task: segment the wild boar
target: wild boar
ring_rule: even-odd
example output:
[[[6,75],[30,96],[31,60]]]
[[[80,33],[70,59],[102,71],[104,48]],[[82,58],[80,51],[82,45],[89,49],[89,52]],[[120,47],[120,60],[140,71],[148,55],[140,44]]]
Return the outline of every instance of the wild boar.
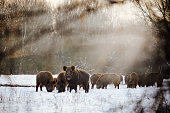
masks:
[[[53,77],[51,72],[47,71],[40,71],[36,76],[36,93],[38,90],[39,85],[40,87],[41,92],[42,90],[42,86],[45,86],[47,91],[48,92],[52,92],[54,89],[55,81]]]
[[[163,79],[163,75],[159,73],[154,72],[150,72],[152,73],[149,73],[145,75],[146,81],[146,87],[155,85],[155,83],[157,83],[157,87],[162,87]]]
[[[137,84],[138,84],[139,78],[138,74],[134,72],[133,72],[125,77],[128,77],[126,78],[127,88],[136,88]]]
[[[93,74],[90,78],[92,86],[91,89],[93,89],[95,84],[96,84],[97,81],[100,76],[102,76],[102,74]]]
[[[67,81],[69,85],[70,91],[71,93],[72,89],[76,90],[74,91],[77,92],[77,85],[81,85],[82,83],[83,87],[84,91],[85,89],[85,93],[89,92],[89,78],[90,76],[86,71],[77,69],[76,70],[75,66],[63,66],[63,70],[67,73],[65,75],[66,81]]]
[[[67,82],[65,76],[65,72],[63,71],[64,72],[60,72],[58,76],[56,82],[57,80],[56,85],[56,87],[58,91],[58,93],[63,92],[65,92],[65,89],[68,83]]]
[[[102,89],[106,88],[107,90],[107,85],[112,84],[114,84],[115,88],[118,87],[119,90],[120,79],[121,80],[120,76],[115,74],[102,74],[102,76],[100,76],[96,83],[96,87],[99,89],[100,88],[104,88]]]

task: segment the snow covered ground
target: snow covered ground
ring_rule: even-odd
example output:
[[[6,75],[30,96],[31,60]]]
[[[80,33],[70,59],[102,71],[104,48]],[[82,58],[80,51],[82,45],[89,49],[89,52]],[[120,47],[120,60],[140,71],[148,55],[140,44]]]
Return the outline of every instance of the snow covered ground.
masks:
[[[67,91],[63,93],[57,93],[57,91],[49,92],[46,91],[45,87],[43,87],[43,91],[42,92],[40,91],[36,92],[34,87],[0,87],[0,113],[12,113],[16,112],[23,113],[27,112],[30,113],[85,113],[101,113],[105,112],[108,113],[112,112],[121,113],[132,113],[137,101],[143,98],[142,105],[145,108],[144,111],[149,113],[150,108],[154,101],[152,97],[156,94],[154,93],[160,88],[153,87],[149,87],[145,88],[137,87],[136,89],[132,89],[126,88],[126,85],[122,84],[121,83],[120,88],[121,89],[115,89],[112,84],[108,86],[108,89],[90,89],[89,93],[84,93],[83,89],[78,90],[77,94],[76,92],[75,94],[74,89],[71,93]],[[30,85],[35,85],[35,75],[10,75],[12,76],[1,75],[0,78],[0,83],[3,84],[9,84]],[[169,103],[170,103],[169,97],[170,98],[169,92],[168,94],[167,92],[165,100]],[[146,96],[144,98],[143,95],[145,92]],[[164,84],[166,81],[168,80],[164,80]],[[56,76],[58,75],[53,75]]]

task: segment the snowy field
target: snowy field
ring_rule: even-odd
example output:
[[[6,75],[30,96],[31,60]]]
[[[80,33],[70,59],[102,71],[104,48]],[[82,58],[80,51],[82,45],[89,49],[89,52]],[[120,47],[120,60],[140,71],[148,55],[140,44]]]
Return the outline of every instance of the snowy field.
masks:
[[[75,94],[74,89],[71,93],[67,91],[63,93],[57,93],[57,89],[52,92],[47,92],[44,86],[42,93],[40,90],[37,92],[35,91],[35,87],[0,87],[0,113],[26,113],[24,112],[31,113],[104,113],[109,113],[113,112],[120,113],[132,113],[136,105],[136,101],[141,100],[139,99],[143,98],[142,105],[144,107],[144,111],[150,113],[150,108],[154,101],[152,97],[156,94],[154,93],[160,88],[153,87],[149,87],[145,88],[137,87],[136,89],[132,89],[126,88],[126,84],[121,84],[119,89],[115,89],[113,85],[109,85],[107,89],[90,89],[89,93],[84,93],[83,89],[78,90],[77,94],[76,92]],[[1,75],[0,78],[0,83],[3,84],[8,84],[29,85],[35,85],[35,75],[11,75],[10,77],[5,75]],[[165,99],[167,103],[170,103],[169,97],[170,99],[170,96],[168,92]],[[164,80],[164,85],[165,85],[168,80]],[[143,95],[145,92],[146,96],[144,98]]]

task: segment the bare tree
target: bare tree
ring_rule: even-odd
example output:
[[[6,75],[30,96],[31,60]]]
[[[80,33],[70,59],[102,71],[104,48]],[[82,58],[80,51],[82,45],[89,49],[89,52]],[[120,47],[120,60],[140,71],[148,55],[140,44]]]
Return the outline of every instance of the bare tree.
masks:
[[[170,10],[168,8],[170,5],[169,0],[132,0],[137,7],[139,8],[143,15],[143,16],[147,23],[151,23],[154,34],[156,34],[156,37],[160,40],[158,54],[161,54],[162,51],[165,55],[161,55],[164,56],[165,56],[165,61],[166,59],[167,63],[170,63],[170,32],[169,34],[170,28],[169,30],[170,22]]]
[[[153,34],[155,34],[159,41],[157,53],[154,55],[157,55],[159,58],[159,59],[155,59],[157,63],[156,65],[161,65],[159,61],[160,60],[160,57],[159,56],[163,56],[165,57],[161,57],[163,60],[164,61],[163,64],[166,64],[166,62],[169,66],[170,60],[170,28],[169,30],[170,22],[170,10],[167,8],[170,7],[170,3],[169,0],[132,0],[142,13],[144,18],[145,19],[147,24],[152,26],[151,27],[153,32]],[[163,112],[164,113],[169,113],[169,103],[166,102],[164,97],[166,93],[167,92],[169,91],[169,81],[167,81],[167,85],[164,85],[166,86],[160,88],[156,93],[154,99],[154,103],[150,109],[157,113]],[[139,100],[136,105],[137,105],[134,111],[142,113],[144,109],[142,106],[142,100]],[[145,94],[142,95],[145,97]],[[161,54],[164,53],[164,55]],[[168,87],[168,88],[164,88],[167,87]],[[169,68],[168,69],[169,71]]]
[[[54,11],[50,10],[50,9],[45,1],[46,0],[39,0],[41,1],[33,0],[13,0],[14,2],[3,0],[3,3],[1,3],[0,8],[0,46],[0,65],[3,60],[12,56],[17,52],[26,47],[36,42],[40,41],[43,36],[45,37],[50,34],[55,33],[60,37],[64,35],[68,35],[71,31],[67,26],[71,23],[85,17],[89,14],[94,13],[100,9],[112,6],[108,1],[105,3],[99,3],[98,0],[91,0],[79,1],[77,0],[66,3],[57,7]],[[54,15],[56,19],[55,21],[55,25],[53,25],[49,21],[47,26],[43,26],[44,20],[41,20],[42,24],[40,24],[36,26],[33,22],[38,20],[37,18],[44,16],[42,15],[50,16]],[[16,40],[14,44],[9,44],[10,42],[11,34],[17,35],[11,38],[15,37],[15,41]],[[26,22],[32,19],[33,19],[32,23],[28,23]],[[52,36],[51,36],[49,41],[54,40]],[[54,44],[52,45],[51,48],[53,48]],[[117,2],[113,3],[117,5]],[[30,54],[26,55],[24,56],[29,56]],[[19,56],[15,56],[16,59]],[[14,34],[14,32],[18,33]],[[12,28],[15,27],[16,25],[16,28]],[[4,40],[6,40],[6,43],[5,42]],[[19,57],[22,57],[22,53],[21,56]],[[50,20],[49,17],[48,20]],[[8,45],[6,45],[7,42]],[[31,28],[33,29],[28,29]],[[0,72],[1,74],[1,69]]]

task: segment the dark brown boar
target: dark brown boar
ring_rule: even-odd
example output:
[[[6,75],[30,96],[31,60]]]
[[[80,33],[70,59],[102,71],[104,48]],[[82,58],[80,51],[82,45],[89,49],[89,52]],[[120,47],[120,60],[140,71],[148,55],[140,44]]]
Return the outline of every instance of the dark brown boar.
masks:
[[[138,74],[134,72],[132,72],[129,76],[128,74],[126,79],[127,87],[128,88],[136,88],[137,84],[138,84],[139,78]]]
[[[90,76],[86,71],[82,70],[75,69],[75,66],[70,66],[72,67],[68,66],[63,66],[63,69],[66,73],[65,77],[67,82],[68,82],[69,86],[69,89],[71,93],[72,89],[76,90],[74,91],[77,92],[77,85],[82,85],[84,90],[85,90],[86,93],[89,92],[89,78]]]
[[[57,81],[56,83],[56,87],[58,91],[58,93],[63,92],[65,92],[65,89],[67,85],[67,82],[65,76],[65,72],[63,71],[64,72],[60,72],[58,76],[56,81]]]
[[[146,83],[145,74],[141,74],[140,76],[139,74],[139,79],[138,83],[139,87],[145,87]]]
[[[159,73],[154,72],[150,72],[152,73],[149,73],[145,75],[146,81],[146,87],[155,85],[155,83],[157,83],[157,87],[162,87],[163,79],[163,75]]]
[[[120,76],[115,74],[102,74],[102,76],[100,76],[96,83],[96,85],[97,89],[101,88],[105,89],[103,88],[107,89],[107,85],[112,84],[114,84],[115,88],[118,87],[119,90],[120,79],[121,80]]]
[[[92,86],[91,89],[93,89],[95,84],[96,84],[97,81],[100,76],[102,76],[102,74],[93,74],[90,78]]]
[[[54,89],[55,82],[51,72],[47,71],[41,71],[37,74],[36,79],[36,93],[38,90],[39,85],[40,87],[41,92],[42,90],[42,86],[45,86],[48,92],[52,92]]]

